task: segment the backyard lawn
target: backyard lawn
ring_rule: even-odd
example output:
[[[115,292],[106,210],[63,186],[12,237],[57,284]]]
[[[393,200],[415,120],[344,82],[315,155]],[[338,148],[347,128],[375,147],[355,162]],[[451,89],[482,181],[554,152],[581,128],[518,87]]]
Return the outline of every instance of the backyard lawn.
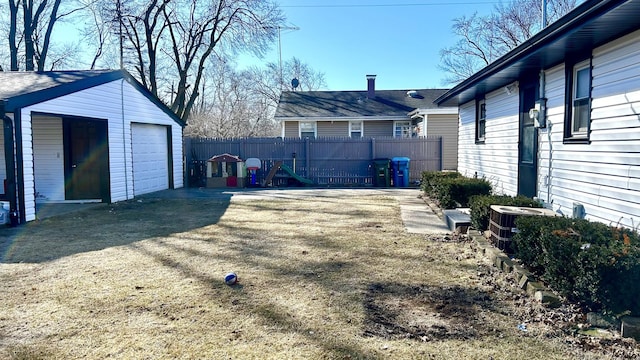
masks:
[[[601,340],[573,336],[567,328],[581,321],[572,311],[549,311],[537,305],[493,268],[463,236],[407,234],[403,229],[398,202],[393,196],[345,194],[332,196],[237,201],[233,198],[147,199],[108,205],[32,223],[19,228],[0,228],[0,358],[17,359],[384,359],[615,359],[638,350],[634,342],[610,339],[611,347],[601,347]],[[228,271],[236,271],[241,282],[231,287],[222,280]]]

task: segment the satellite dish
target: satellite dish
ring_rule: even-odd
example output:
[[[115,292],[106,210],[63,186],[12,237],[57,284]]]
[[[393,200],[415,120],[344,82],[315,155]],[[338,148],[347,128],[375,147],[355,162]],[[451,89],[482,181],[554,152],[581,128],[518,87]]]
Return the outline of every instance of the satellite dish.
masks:
[[[299,80],[297,78],[293,78],[291,81],[292,88],[295,90],[299,85]]]

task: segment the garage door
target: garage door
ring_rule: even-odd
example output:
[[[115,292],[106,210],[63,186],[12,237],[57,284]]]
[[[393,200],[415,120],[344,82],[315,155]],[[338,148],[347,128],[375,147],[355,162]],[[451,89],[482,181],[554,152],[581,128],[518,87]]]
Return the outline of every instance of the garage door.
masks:
[[[169,188],[169,156],[167,140],[167,127],[159,125],[145,124],[132,124],[131,128],[132,134],[133,171],[134,185],[134,195],[139,195]]]

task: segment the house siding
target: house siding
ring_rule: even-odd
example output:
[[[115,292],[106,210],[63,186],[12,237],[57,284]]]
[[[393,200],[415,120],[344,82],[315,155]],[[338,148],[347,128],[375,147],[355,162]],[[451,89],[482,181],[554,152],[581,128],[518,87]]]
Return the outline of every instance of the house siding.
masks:
[[[640,30],[594,50],[592,58],[592,98],[590,144],[563,144],[565,78],[563,66],[547,70],[548,123],[552,124],[550,135],[553,155],[549,172],[549,134],[541,132],[539,173],[549,175],[549,193],[545,185],[541,186],[540,197],[546,200],[548,195],[554,209],[571,217],[574,203],[581,203],[585,208],[587,219],[637,228],[640,220],[640,123],[639,119],[640,107]]]
[[[284,132],[283,137],[288,138],[295,138],[299,137],[299,122],[295,121],[285,121],[284,124]]]
[[[363,129],[364,137],[385,137],[394,136],[394,131],[393,127],[394,121],[387,121],[384,120],[380,121],[365,121],[363,124]]]
[[[640,103],[640,30],[630,34],[592,51],[592,95],[589,143],[564,143],[565,101],[566,85],[565,66],[561,64],[545,70],[545,97],[547,101],[547,128],[538,129],[538,163],[537,196],[556,211],[572,217],[574,204],[578,203],[584,206],[587,219],[615,225],[637,228],[640,223]],[[510,95],[500,89],[486,95],[487,118],[485,144],[475,144],[475,101],[460,105],[458,170],[468,176],[483,176],[493,183],[495,192],[514,196],[517,192],[518,156],[518,116],[519,98],[517,93]]]
[[[507,94],[502,88],[486,95],[486,132],[484,144],[475,144],[475,100],[460,106],[460,125],[458,137],[458,171],[467,176],[474,176],[483,177],[492,183],[495,192],[502,194],[515,195],[517,191],[518,151],[518,127],[519,97],[518,92]]]
[[[71,94],[23,108],[21,113],[23,133],[24,180],[25,216],[27,221],[35,220],[35,191],[33,141],[32,122],[32,113],[57,114],[108,120],[110,184],[111,201],[115,202],[130,199],[134,196],[133,188],[130,122],[161,124],[171,126],[174,189],[183,187],[182,136],[182,128],[157,106],[130,84],[123,80],[117,80]]]
[[[349,137],[349,121],[318,121],[317,124],[317,137]]]
[[[34,147],[33,151],[34,165],[34,176],[36,196],[36,200],[60,201],[65,200],[64,159],[63,132],[62,119],[58,117],[40,116],[33,116],[33,131]]]
[[[457,170],[458,148],[458,114],[452,114],[443,115],[437,114],[432,114],[427,116],[426,125],[426,132],[423,132],[424,136],[442,136],[443,148],[443,170]]]

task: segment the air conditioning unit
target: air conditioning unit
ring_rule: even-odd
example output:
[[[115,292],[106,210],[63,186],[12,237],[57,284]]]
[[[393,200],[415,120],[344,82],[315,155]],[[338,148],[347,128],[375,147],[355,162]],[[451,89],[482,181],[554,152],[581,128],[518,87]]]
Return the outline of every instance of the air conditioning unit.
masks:
[[[490,239],[495,246],[507,253],[513,253],[513,249],[511,241],[513,234],[517,232],[515,225],[516,218],[520,216],[557,216],[555,212],[549,209],[498,205],[491,205],[490,222],[489,231],[490,229]]]

